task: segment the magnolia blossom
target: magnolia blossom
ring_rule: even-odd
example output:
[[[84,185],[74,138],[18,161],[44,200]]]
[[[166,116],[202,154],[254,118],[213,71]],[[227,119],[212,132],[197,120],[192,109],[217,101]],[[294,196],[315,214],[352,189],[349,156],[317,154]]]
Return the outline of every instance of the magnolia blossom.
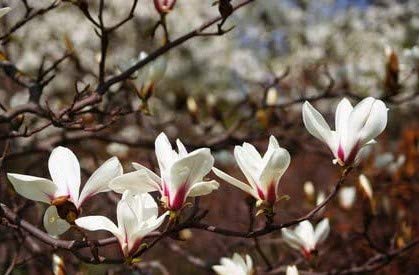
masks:
[[[316,251],[317,245],[325,240],[329,234],[330,230],[329,220],[326,218],[317,224],[316,228],[314,229],[311,223],[307,220],[302,222],[298,224],[294,230],[283,228],[282,231],[282,235],[284,240],[289,246],[302,252],[304,256],[309,257]]]
[[[290,266],[287,266],[286,273],[286,275],[299,275],[299,273],[297,267],[294,265]]]
[[[132,190],[133,192],[142,193],[157,191],[161,193],[162,199],[166,204],[167,208],[174,211],[181,209],[184,204],[187,197],[191,197],[207,195],[220,186],[216,181],[204,181],[203,179],[209,172],[213,166],[214,160],[208,148],[202,148],[188,153],[180,140],[176,140],[178,152],[174,151],[166,135],[162,132],[157,138],[155,142],[155,149],[160,171],[161,177],[142,165],[137,163],[132,164],[137,171],[125,174],[113,180],[110,184],[110,188],[116,192],[122,193],[126,190]]]
[[[64,147],[57,147],[52,152],[49,158],[48,165],[50,174],[52,180],[33,176],[10,173],[7,176],[17,193],[28,199],[47,203],[51,205],[46,211],[44,215],[44,226],[50,235],[59,235],[67,231],[80,213],[80,209],[83,203],[88,199],[98,193],[110,191],[108,184],[114,178],[122,174],[122,167],[119,161],[116,157],[112,157],[100,166],[91,176],[87,181],[80,194],[79,193],[81,178],[79,161],[72,151]]]
[[[117,206],[117,217],[118,225],[115,225],[109,218],[102,216],[88,216],[79,218],[74,222],[80,227],[92,231],[103,230],[108,231],[114,235],[118,240],[122,251],[125,257],[133,257],[140,247],[142,239],[148,234],[158,228],[163,223],[165,218],[168,214],[168,211],[159,217],[158,216],[158,207],[152,196],[146,193],[144,194],[134,194],[127,190],[123,195]]]
[[[0,18],[2,17],[11,11],[11,8],[10,7],[6,7],[4,8],[0,8]]]
[[[176,3],[176,0],[154,0],[154,5],[157,11],[161,14],[165,14],[171,11]]]
[[[290,164],[290,155],[286,149],[280,147],[275,137],[271,136],[269,140],[269,145],[267,150],[263,157],[259,153],[254,146],[248,143],[243,143],[243,146],[236,146],[234,150],[235,159],[250,185],[234,178],[222,171],[216,168],[213,168],[214,173],[219,177],[240,189],[248,193],[258,200],[266,202],[272,205],[278,200],[279,181]]]
[[[339,191],[339,195],[338,195],[340,206],[345,209],[349,209],[352,208],[356,198],[356,188],[353,186],[349,186],[351,187],[344,187]]]
[[[232,258],[221,258],[220,263],[220,265],[216,265],[211,268],[219,275],[254,275],[253,262],[250,256],[248,255],[245,256],[245,260],[243,257],[236,253],[235,252]]]
[[[343,166],[348,165],[357,164],[361,158],[366,146],[375,143],[374,138],[378,136],[385,129],[387,122],[387,109],[384,103],[380,100],[368,97],[352,108],[351,103],[345,98],[341,100],[337,107],[335,117],[335,129],[333,132],[321,114],[308,102],[305,102],[303,106],[303,120],[306,127],[310,134],[322,141],[326,143],[333,154],[335,158],[334,163],[338,163]]]

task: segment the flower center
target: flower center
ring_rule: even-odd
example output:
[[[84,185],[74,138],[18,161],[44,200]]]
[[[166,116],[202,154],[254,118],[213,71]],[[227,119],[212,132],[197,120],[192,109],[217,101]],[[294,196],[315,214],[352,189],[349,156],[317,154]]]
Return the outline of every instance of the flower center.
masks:
[[[57,198],[52,201],[52,205],[56,206],[59,217],[65,220],[71,224],[74,224],[74,222],[80,214],[78,209],[77,208],[73,203],[68,200],[69,196],[62,196]]]

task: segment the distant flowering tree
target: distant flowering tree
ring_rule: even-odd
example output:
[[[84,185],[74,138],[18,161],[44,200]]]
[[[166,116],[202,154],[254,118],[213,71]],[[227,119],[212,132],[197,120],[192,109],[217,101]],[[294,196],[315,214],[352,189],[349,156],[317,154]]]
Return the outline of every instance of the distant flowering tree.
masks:
[[[61,274],[81,273],[81,264],[107,264],[108,273],[169,274],[267,275],[272,274],[362,274],[379,270],[402,255],[409,255],[409,261],[401,259],[391,272],[415,272],[417,267],[408,251],[418,246],[419,240],[415,235],[417,191],[412,184],[417,180],[418,149],[417,104],[419,81],[419,26],[416,11],[419,7],[413,0],[388,5],[371,1],[362,10],[352,1],[325,1],[221,0],[210,3],[200,0],[30,1],[0,1],[0,252],[0,269],[7,274],[35,272]],[[334,128],[327,121],[334,118]]]

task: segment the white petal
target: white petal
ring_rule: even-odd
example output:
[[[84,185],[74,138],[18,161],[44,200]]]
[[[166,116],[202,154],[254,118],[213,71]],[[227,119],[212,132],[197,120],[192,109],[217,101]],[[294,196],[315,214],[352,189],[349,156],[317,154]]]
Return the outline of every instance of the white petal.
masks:
[[[82,217],[75,220],[76,225],[87,230],[91,231],[95,231],[102,230],[107,231],[111,233],[119,239],[123,239],[123,232],[119,231],[119,230],[115,224],[108,218],[103,216],[85,216],[87,217]]]
[[[154,181],[155,181],[157,185],[160,185],[161,179],[158,175],[148,168],[138,163],[134,163],[133,161],[132,166],[133,166],[135,170],[145,170],[150,178]]]
[[[343,98],[339,103],[336,109],[335,118],[335,130],[339,133],[345,132],[348,127],[349,117],[353,109],[352,105],[351,104],[347,98]]]
[[[244,141],[242,148],[246,153],[249,159],[250,159],[256,163],[259,163],[262,159],[262,158],[260,154],[257,150],[252,144],[245,142]]]
[[[125,196],[117,203],[117,211],[118,229],[122,232],[124,232],[129,244],[130,235],[132,237],[139,228],[139,222],[137,214],[138,209],[134,209],[134,204],[132,201],[134,200],[133,196]]]
[[[109,187],[109,183],[115,178],[122,175],[123,171],[122,165],[120,163],[117,157],[112,157],[100,166],[92,175],[88,180],[85,185],[81,192],[77,205],[78,208],[84,201],[90,197],[102,192],[106,192],[111,190]]]
[[[178,154],[173,150],[169,140],[168,139],[166,135],[163,132],[156,138],[155,143],[155,151],[156,155],[159,165],[160,169],[160,173],[163,175],[164,172],[169,169],[172,165],[178,158]]]
[[[309,133],[318,139],[324,142],[330,146],[328,147],[332,147],[331,140],[332,132],[329,126],[323,117],[310,103],[306,101],[303,105],[303,112],[302,110],[304,124]]]
[[[272,183],[276,185],[288,167],[290,163],[291,158],[289,153],[286,149],[280,148],[273,151],[271,155],[267,160],[265,166],[261,172],[259,183],[262,188],[266,191],[268,187]]]
[[[182,142],[178,139],[177,138],[176,142],[178,149],[179,156],[182,157],[186,156],[188,152],[187,151],[185,147]]]
[[[134,234],[131,238],[134,243],[140,239],[144,238],[146,236],[150,233],[154,231],[162,225],[165,219],[169,214],[169,211],[167,211],[159,217],[155,217],[146,221],[147,222],[142,223],[140,229],[136,232]]]
[[[288,228],[283,228],[281,231],[283,240],[291,247],[297,250],[303,249],[305,245],[304,241],[291,230],[287,229]]]
[[[68,230],[70,229],[71,225],[65,220],[59,217],[56,206],[49,206],[44,214],[43,221],[44,226],[49,235],[56,236],[58,236],[64,233]]]
[[[170,174],[170,178],[169,187],[169,191],[172,192],[176,191],[181,185],[185,184],[190,185],[196,182],[202,181],[203,177],[210,172],[212,168],[214,163],[214,159],[210,152],[210,149],[206,148],[201,148],[190,153],[184,157],[175,162],[171,168]]]
[[[258,164],[254,161],[254,158],[250,156],[247,149],[247,151],[240,146],[235,146],[234,153],[235,158],[237,163],[245,176],[250,185],[255,189],[257,188],[257,178],[259,174],[259,168]]]
[[[109,184],[109,188],[118,193],[124,193],[124,191],[129,190],[138,193],[145,193],[159,190],[159,186],[149,176],[146,170],[140,170],[128,173],[127,173],[113,179]]]
[[[299,224],[295,229],[295,234],[298,235],[301,240],[303,240],[305,248],[308,250],[314,249],[315,247],[316,241],[312,224],[308,221],[307,220],[300,223]]]
[[[294,264],[293,266],[287,266],[286,273],[286,275],[299,275],[299,273],[297,268]]]
[[[249,271],[253,269],[253,262],[252,258],[248,255],[246,255],[246,262],[247,270],[249,270]]]
[[[147,193],[139,194],[132,193],[128,191],[124,192],[123,199],[126,199],[126,197],[130,196],[133,198],[126,201],[134,211],[139,221],[148,220],[157,217],[158,213],[158,206],[157,204],[151,195]]]
[[[228,269],[228,267],[221,265],[215,265],[213,266],[212,267],[212,268],[216,274],[221,275],[230,275],[235,273],[232,273],[236,270],[232,269],[234,270]]]
[[[235,264],[242,270],[245,271],[247,270],[246,262],[245,261],[240,254],[236,253],[234,253],[232,259]]]
[[[189,191],[187,195],[187,197],[191,197],[202,196],[210,194],[213,191],[218,189],[219,187],[219,183],[214,180],[209,181],[199,182],[193,184]]]
[[[216,175],[225,181],[240,189],[245,192],[253,196],[257,199],[259,199],[259,198],[256,192],[247,184],[241,181],[214,167],[212,170]]]
[[[73,202],[77,202],[79,193],[80,183],[80,166],[77,158],[72,151],[67,148],[59,146],[53,150],[50,156],[48,163],[50,174],[53,181],[58,187],[58,191],[56,195],[59,196],[70,195]]]
[[[329,220],[326,218],[317,224],[314,234],[315,238],[315,243],[318,244],[323,242],[328,236],[330,232],[330,229]]]
[[[274,136],[270,136],[268,148],[263,157],[262,162],[264,164],[266,164],[274,151],[281,148],[277,140]]]
[[[0,18],[2,17],[11,11],[11,8],[10,7],[6,7],[4,8],[0,8]]]
[[[355,106],[349,118],[349,128],[352,134],[348,140],[345,145],[345,150],[349,152],[357,143],[362,147],[366,143],[377,136],[385,129],[387,122],[387,110],[385,104],[381,100],[377,100],[371,97],[368,97]]]
[[[366,122],[363,128],[361,129],[360,134],[361,143],[363,144],[369,142],[383,132],[387,124],[387,117],[388,113],[387,108],[384,103],[380,100],[375,100],[371,108],[370,113]]]
[[[50,180],[42,178],[32,176],[10,173],[8,173],[7,176],[9,180],[12,184],[16,192],[22,196],[28,199],[41,202],[50,203],[54,199],[54,195],[57,189],[56,185]]]

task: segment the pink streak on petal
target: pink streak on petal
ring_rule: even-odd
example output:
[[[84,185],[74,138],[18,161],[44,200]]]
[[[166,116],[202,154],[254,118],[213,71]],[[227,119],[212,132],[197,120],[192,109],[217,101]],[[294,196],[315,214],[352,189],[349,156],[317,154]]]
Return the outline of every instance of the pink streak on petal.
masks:
[[[257,186],[257,189],[258,195],[261,200],[265,200],[265,195],[263,191],[258,187],[260,186]]]
[[[272,182],[269,186],[267,192],[267,197],[266,195],[268,203],[272,204],[273,205],[276,201],[276,191],[275,184]]]
[[[342,144],[339,144],[338,151],[338,153],[337,154],[339,159],[344,162],[345,160],[345,156],[344,151],[341,145]]]
[[[172,210],[178,210],[182,207],[184,202],[186,198],[187,189],[186,187],[186,183],[185,183],[180,186],[180,187],[176,192],[173,197],[170,197],[170,194],[168,195],[169,199],[169,208]]]

